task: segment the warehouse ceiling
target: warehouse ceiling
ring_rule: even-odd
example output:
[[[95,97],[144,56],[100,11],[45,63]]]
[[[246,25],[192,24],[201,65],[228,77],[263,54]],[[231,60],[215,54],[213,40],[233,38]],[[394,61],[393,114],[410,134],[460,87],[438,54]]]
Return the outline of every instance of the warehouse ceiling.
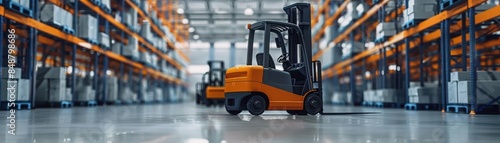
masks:
[[[247,24],[256,22],[262,20],[269,20],[286,21],[286,15],[282,9],[286,5],[298,2],[308,2],[311,0],[179,0],[178,7],[184,10],[185,17],[189,20],[189,23],[194,30],[190,35],[190,40],[194,41],[213,42],[221,41],[240,42],[246,41],[248,32],[245,27]],[[257,38],[262,35],[257,35]]]

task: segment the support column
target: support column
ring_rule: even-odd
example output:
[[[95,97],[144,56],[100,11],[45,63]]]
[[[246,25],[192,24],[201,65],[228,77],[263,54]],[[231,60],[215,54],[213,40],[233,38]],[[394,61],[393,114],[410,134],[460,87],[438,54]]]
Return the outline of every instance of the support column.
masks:
[[[214,60],[215,56],[214,42],[210,42],[209,53],[209,60]]]
[[[475,21],[475,8],[473,7],[469,9],[469,29],[470,39],[469,43],[470,51],[470,58],[469,56],[470,62],[470,81],[471,83],[469,88],[470,90],[471,100],[470,98],[471,106],[471,110],[470,114],[475,114],[476,106],[477,102],[476,93],[476,86],[477,82],[476,67],[477,62],[476,53],[476,43],[475,26],[476,28]]]
[[[230,54],[229,59],[230,57],[229,62],[229,67],[233,67],[235,66],[235,62],[236,58],[235,60],[236,50],[235,44],[236,43],[232,42],[230,48]]]

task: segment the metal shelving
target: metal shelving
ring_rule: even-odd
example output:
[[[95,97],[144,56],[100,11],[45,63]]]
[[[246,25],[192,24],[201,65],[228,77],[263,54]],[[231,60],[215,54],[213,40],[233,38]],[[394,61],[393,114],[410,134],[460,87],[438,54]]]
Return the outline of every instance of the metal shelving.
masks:
[[[364,51],[352,57],[335,64],[324,71],[324,78],[330,80],[338,80],[342,77],[349,77],[351,81],[355,81],[357,76],[361,75],[363,88],[365,88],[367,80],[379,77],[382,78],[382,83],[385,87],[387,79],[387,72],[392,72],[396,76],[389,78],[396,83],[394,88],[401,89],[406,89],[407,95],[410,81],[419,81],[422,85],[426,79],[438,77],[441,84],[442,102],[439,107],[444,111],[447,107],[447,83],[450,79],[449,75],[452,69],[457,70],[467,70],[467,67],[481,67],[488,66],[495,71],[497,65],[493,64],[498,60],[496,52],[490,48],[500,45],[498,41],[498,36],[492,36],[493,32],[499,31],[500,27],[496,24],[489,22],[500,16],[500,6],[496,6],[485,11],[479,12],[476,15],[474,8],[485,2],[485,0],[480,0],[476,1],[465,1],[440,12],[434,16],[423,21],[414,26],[400,32],[381,43],[367,49]],[[368,33],[372,31],[377,24],[371,25],[366,31],[366,23],[370,17],[374,16],[378,10],[383,9],[390,0],[382,0],[373,5],[365,14],[337,36],[328,47],[321,47],[319,51],[314,55],[314,59],[318,59],[323,55],[325,51],[331,48],[336,48],[338,44],[344,41],[362,40],[363,42],[367,39],[364,33]],[[470,106],[462,105],[471,109],[471,114],[475,114],[477,110],[475,88],[471,88],[471,102]],[[398,7],[397,11],[382,17],[379,13],[379,19],[385,17],[386,21],[391,21],[387,18],[393,18],[400,14],[404,7]],[[475,87],[475,74],[476,68],[470,68],[472,82],[471,87]],[[387,70],[387,65],[395,64],[402,71],[393,71]],[[356,85],[355,82],[350,82],[349,89],[355,94]],[[315,41],[320,38],[325,29],[323,27],[319,34],[315,35]],[[484,53],[478,54],[478,58],[469,58],[471,63],[467,63],[467,57],[476,57],[476,52],[484,51]],[[365,75],[366,71],[371,71],[372,75],[368,77]],[[465,13],[469,13],[469,19],[466,20]],[[490,102],[498,101],[499,97]],[[484,56],[490,54],[490,59]],[[462,16],[461,20],[455,17]],[[468,49],[470,55],[466,54]],[[403,86],[396,84],[400,82]],[[398,63],[403,60],[405,63]],[[408,103],[408,96],[405,103]],[[406,57],[401,60],[401,56]],[[400,74],[405,74],[404,78]],[[483,40],[479,43],[477,40]],[[385,71],[386,74],[380,74]],[[409,5],[407,1],[405,5]],[[408,69],[406,65],[410,65]]]
[[[39,21],[37,16],[39,12],[32,7],[38,7],[38,1],[31,1],[30,6],[31,6],[34,17],[27,16],[13,10],[0,6],[0,24],[4,30],[10,28],[16,29],[16,35],[25,42],[17,43],[20,51],[28,51],[17,55],[23,57],[27,64],[18,66],[23,68],[24,75],[31,81],[30,88],[31,106],[35,108],[35,75],[36,61],[42,62],[44,67],[48,65],[63,67],[71,67],[69,77],[73,96],[75,95],[74,86],[77,68],[84,71],[95,73],[92,83],[93,88],[106,89],[106,84],[98,85],[99,82],[106,83],[107,76],[112,76],[119,77],[120,81],[128,79],[136,78],[140,81],[144,78],[158,86],[173,90],[180,87],[182,92],[187,90],[187,86],[178,75],[187,72],[185,67],[166,54],[160,51],[150,43],[107,13],[98,6],[88,0],[83,0],[73,3],[68,6],[68,1],[48,0],[47,2],[60,6],[74,14],[73,25],[75,29],[78,25],[76,18],[79,14],[72,12],[83,9],[95,13],[99,22],[99,30],[110,36],[109,43],[113,40],[128,43],[128,36],[133,36],[139,40],[139,47],[140,51],[151,51],[170,64],[166,66],[173,66],[178,74],[174,77],[135,61],[91,43],[72,34],[66,33],[60,29]],[[158,25],[151,25],[159,35],[161,35],[169,47],[179,53],[184,60],[190,61],[181,51],[176,48],[174,43],[166,38],[164,33],[160,30]],[[102,104],[106,104],[106,91],[104,90],[100,99],[96,99]],[[135,4],[129,0],[120,2],[123,7],[126,1],[132,7],[138,8]],[[4,47],[5,43],[1,43],[0,51],[5,51]],[[114,71],[114,74],[108,74],[109,70]],[[121,89],[123,85],[119,83],[118,88]],[[20,25],[25,27],[14,26],[10,24]],[[96,98],[100,94],[96,91]],[[144,15],[140,15],[146,18],[150,19]],[[28,46],[21,46],[22,43]],[[133,83],[125,82],[129,85]],[[178,36],[177,39],[183,39]]]

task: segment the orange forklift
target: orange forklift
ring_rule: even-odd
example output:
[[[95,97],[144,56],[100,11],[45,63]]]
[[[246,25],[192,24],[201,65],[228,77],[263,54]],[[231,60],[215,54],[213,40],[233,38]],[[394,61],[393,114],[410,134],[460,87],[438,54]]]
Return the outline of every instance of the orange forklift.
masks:
[[[323,112],[322,99],[322,90],[321,65],[320,61],[312,61],[312,53],[310,15],[310,4],[306,3],[296,3],[283,8],[288,16],[288,22],[270,21],[262,21],[247,25],[249,32],[247,58],[246,65],[229,68],[226,72],[225,87],[224,91],[226,111],[233,115],[239,114],[243,110],[247,110],[253,115],[260,115],[266,110],[285,110],[290,114],[294,115],[299,114],[303,115],[306,114],[314,115]],[[253,57],[253,48],[254,38],[256,31],[264,32],[264,47],[262,53],[257,53],[255,57],[257,65],[252,65]],[[277,62],[282,64],[283,70],[275,69],[276,66],[270,54],[270,46],[271,32],[275,37],[276,47],[281,49],[281,56],[278,57]],[[288,39],[284,38],[284,34],[288,34]],[[285,45],[285,40],[287,40],[287,45]]]
[[[201,91],[199,96],[201,97],[201,102],[207,106],[216,105],[224,105],[224,81],[225,71],[224,62],[222,61],[208,61],[209,69],[209,71],[205,73],[202,77],[202,82],[200,86]],[[205,78],[208,77],[208,79]]]

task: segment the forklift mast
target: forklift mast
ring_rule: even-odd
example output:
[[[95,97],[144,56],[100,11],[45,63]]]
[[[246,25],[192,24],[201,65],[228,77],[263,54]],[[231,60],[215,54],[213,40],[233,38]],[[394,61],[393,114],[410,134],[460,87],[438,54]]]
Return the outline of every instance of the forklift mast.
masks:
[[[224,61],[208,61],[207,64],[209,65],[208,80],[209,86],[224,86],[225,72]],[[216,80],[217,79],[219,80]]]
[[[292,23],[299,26],[301,30],[303,37],[296,37],[299,35],[292,28],[288,32],[289,38],[288,42],[290,51],[289,52],[290,56],[290,60],[292,63],[305,62],[312,62],[312,54],[311,27],[310,22],[311,24],[310,11],[310,4],[306,3],[296,3],[285,7],[282,9],[287,13],[288,17],[288,23]],[[299,44],[300,38],[304,38],[303,44],[304,48],[306,55],[307,59],[302,58],[298,62],[299,54],[297,45]],[[309,69],[312,67],[308,67]]]

